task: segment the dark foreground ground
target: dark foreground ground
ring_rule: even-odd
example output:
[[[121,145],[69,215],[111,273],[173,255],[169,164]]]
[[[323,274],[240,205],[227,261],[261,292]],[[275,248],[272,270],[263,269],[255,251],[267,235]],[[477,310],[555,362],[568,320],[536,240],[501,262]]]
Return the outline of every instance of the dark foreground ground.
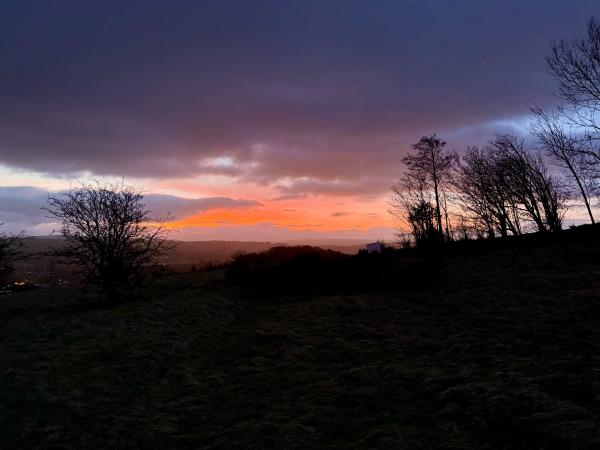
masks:
[[[105,309],[81,294],[69,290],[27,292],[0,298],[0,448],[155,448],[278,449],[348,448],[363,449],[495,449],[600,449],[600,261],[597,240],[521,246],[458,251],[444,257],[426,283],[416,287],[397,273],[397,289],[366,290],[335,295],[334,290],[302,295],[252,296],[225,282],[220,272],[165,277],[140,300]]]

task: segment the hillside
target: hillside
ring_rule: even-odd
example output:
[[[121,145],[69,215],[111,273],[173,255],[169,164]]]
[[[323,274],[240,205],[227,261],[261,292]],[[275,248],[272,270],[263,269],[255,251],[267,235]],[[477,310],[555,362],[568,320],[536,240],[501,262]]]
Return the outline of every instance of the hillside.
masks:
[[[285,289],[263,296],[258,285],[251,292],[225,280],[223,271],[166,276],[132,302],[107,309],[90,297],[69,289],[16,294],[0,298],[0,359],[0,448],[208,448],[212,449],[319,448],[394,449],[475,448],[524,449],[591,449],[600,447],[600,265],[600,240],[595,229],[552,237],[528,237],[508,242],[477,242],[448,247],[443,256],[402,251],[390,253],[390,265],[401,268],[408,261],[424,273],[414,282],[415,274],[401,269],[386,272],[390,282],[383,285],[366,282],[348,292],[336,277],[334,285],[323,282],[301,294]]]

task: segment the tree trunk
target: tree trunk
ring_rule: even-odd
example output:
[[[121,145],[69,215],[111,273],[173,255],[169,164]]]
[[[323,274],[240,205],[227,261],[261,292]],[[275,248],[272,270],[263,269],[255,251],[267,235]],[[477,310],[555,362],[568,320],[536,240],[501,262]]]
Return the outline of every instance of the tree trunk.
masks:
[[[575,180],[582,195],[586,208],[592,224],[595,224],[595,220],[592,212],[588,196],[581,182],[579,177],[567,156],[563,153],[565,161]]]
[[[436,205],[436,217],[438,232],[440,236],[443,236],[443,231],[441,209],[440,204],[438,184],[438,180],[436,166],[435,155],[432,150],[432,176],[434,183],[434,189]]]

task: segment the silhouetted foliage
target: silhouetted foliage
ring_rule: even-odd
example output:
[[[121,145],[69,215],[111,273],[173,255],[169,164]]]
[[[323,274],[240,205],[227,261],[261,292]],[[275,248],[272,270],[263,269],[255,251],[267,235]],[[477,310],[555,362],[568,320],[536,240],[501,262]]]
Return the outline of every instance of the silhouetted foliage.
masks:
[[[408,218],[407,219],[411,226],[414,238],[418,246],[425,245],[426,243],[436,241],[439,237],[439,233],[436,228],[435,224],[436,216],[437,216],[435,208],[431,203],[421,200],[415,204],[407,205]]]
[[[380,253],[369,253],[365,250],[351,256],[333,251],[307,246],[275,247],[265,252],[240,255],[231,263],[226,275],[228,282],[248,288],[251,293],[263,295],[274,295],[287,293],[352,292],[368,290],[423,289],[428,285],[427,281],[435,278],[435,267],[430,264],[427,253],[414,253],[412,249],[405,249],[400,257],[399,251],[384,245]]]
[[[57,255],[64,256],[77,265],[84,280],[100,289],[109,301],[116,300],[120,290],[130,290],[140,284],[148,274],[159,265],[161,256],[170,246],[165,239],[166,235],[164,224],[168,217],[152,218],[143,201],[143,195],[134,188],[123,184],[115,185],[97,183],[73,189],[66,193],[49,197],[47,211],[50,218],[57,220],[62,226],[61,233],[67,243],[66,247],[56,251]]]
[[[15,269],[15,261],[21,256],[22,234],[9,234],[4,232],[0,232],[0,287],[6,284],[9,280]]]
[[[400,180],[392,188],[392,213],[403,222],[410,226],[417,245],[439,242],[451,238],[451,233],[448,208],[447,189],[450,185],[451,174],[457,158],[455,153],[444,151],[446,143],[434,135],[422,137],[413,147],[416,153],[408,155],[402,160],[406,167],[406,172]]]
[[[316,286],[321,286],[328,276],[332,275],[329,268],[335,266],[330,262],[348,259],[347,255],[332,251],[308,246],[277,246],[266,251],[257,253],[239,254],[233,260],[227,273],[227,280],[254,289],[258,289],[262,292],[278,292],[284,290],[291,290],[295,292],[302,292],[306,290],[311,290]]]

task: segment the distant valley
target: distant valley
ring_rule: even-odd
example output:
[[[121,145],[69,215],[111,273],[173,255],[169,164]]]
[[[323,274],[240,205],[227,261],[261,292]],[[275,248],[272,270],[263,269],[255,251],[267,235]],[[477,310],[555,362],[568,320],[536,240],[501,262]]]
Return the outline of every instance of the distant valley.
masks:
[[[164,256],[165,266],[171,271],[184,272],[203,269],[210,265],[216,265],[226,263],[238,254],[265,251],[275,246],[288,245],[309,245],[332,250],[347,254],[354,254],[365,247],[366,242],[344,239],[334,240],[318,240],[275,242],[230,241],[173,241],[175,247]],[[64,244],[61,237],[28,237],[23,240],[23,257],[17,265],[17,278],[44,285],[57,284],[71,284],[76,281],[71,266],[61,263],[49,255],[52,249],[58,249]]]

